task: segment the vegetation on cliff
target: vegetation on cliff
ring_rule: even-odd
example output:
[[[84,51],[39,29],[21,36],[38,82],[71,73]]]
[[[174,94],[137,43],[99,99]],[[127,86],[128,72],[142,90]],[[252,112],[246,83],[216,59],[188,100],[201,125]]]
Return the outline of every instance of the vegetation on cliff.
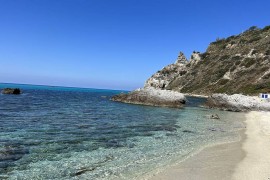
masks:
[[[147,79],[147,86],[151,85],[152,82],[163,82],[162,79],[166,78],[166,86],[162,85],[155,85],[155,88],[158,88],[177,91],[184,93],[189,93],[207,95],[214,93],[226,93],[228,94],[241,93],[249,95],[254,95],[263,92],[270,92],[270,26],[260,29],[254,26],[246,31],[238,35],[222,39],[217,39],[217,41],[211,43],[205,52],[203,53],[194,52],[191,57],[188,63],[185,64],[186,68],[181,67],[185,70],[175,76],[176,71],[170,71],[165,67],[162,71],[158,71],[158,77],[154,74],[150,79],[150,83]],[[168,81],[168,77],[174,77]],[[173,73],[173,76],[169,75]]]

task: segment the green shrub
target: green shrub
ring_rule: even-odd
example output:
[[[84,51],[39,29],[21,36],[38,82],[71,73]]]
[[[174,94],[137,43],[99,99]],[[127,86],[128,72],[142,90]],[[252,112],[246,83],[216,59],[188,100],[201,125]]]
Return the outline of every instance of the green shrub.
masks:
[[[233,72],[236,68],[236,66],[232,66],[230,69],[230,72]]]
[[[270,82],[266,82],[266,83],[257,84],[253,85],[255,84],[250,84],[240,88],[239,91],[245,94],[253,94],[253,95],[265,92],[269,92],[270,90]]]
[[[253,58],[247,58],[243,61],[245,62],[244,66],[247,68],[251,67],[252,65],[256,63],[256,60]]]
[[[241,56],[234,56],[230,59],[232,59],[232,61],[237,61],[241,59]]]
[[[270,79],[270,73],[269,73],[265,75],[264,74],[263,79]]]
[[[244,44],[248,41],[245,39],[240,39],[239,42],[240,44]]]
[[[236,61],[235,64],[237,66],[242,62],[240,61]]]
[[[248,40],[248,43],[252,43],[256,41],[258,41],[262,38],[258,35],[256,36],[255,36]]]
[[[219,83],[217,84],[224,85],[231,80],[227,79],[221,79],[217,82]]]
[[[204,59],[210,54],[207,52],[203,53],[201,55],[202,60],[203,59]]]
[[[269,30],[270,28],[270,26],[266,26],[261,30],[264,32]]]
[[[230,56],[228,55],[224,55],[220,57],[219,60],[224,61],[225,60],[229,60],[230,58]]]
[[[247,30],[250,31],[258,30],[261,29],[256,26],[252,26]]]

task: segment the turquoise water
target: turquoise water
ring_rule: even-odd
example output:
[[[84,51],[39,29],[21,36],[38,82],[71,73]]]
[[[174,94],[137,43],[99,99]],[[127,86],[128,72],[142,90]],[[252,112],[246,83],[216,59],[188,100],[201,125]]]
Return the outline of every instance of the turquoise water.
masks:
[[[5,84],[0,84],[0,89],[4,87],[18,87],[24,90],[22,95],[0,95],[0,178],[13,179],[138,179],[145,174],[174,163],[191,155],[203,147],[212,144],[233,141],[239,139],[237,131],[243,127],[242,122],[236,120],[242,118],[240,114],[201,108],[197,106],[205,100],[197,98],[190,98],[186,107],[182,109],[163,108],[125,104],[109,101],[110,97],[122,91],[91,89]],[[207,116],[214,113],[218,113],[222,120],[211,120]]]

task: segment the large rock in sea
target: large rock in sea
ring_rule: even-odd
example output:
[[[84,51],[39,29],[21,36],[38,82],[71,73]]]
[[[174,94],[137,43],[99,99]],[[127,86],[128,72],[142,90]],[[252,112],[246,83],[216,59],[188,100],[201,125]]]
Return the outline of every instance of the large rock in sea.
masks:
[[[264,99],[260,99],[259,97],[251,96],[247,96],[240,94],[229,95],[225,94],[214,94],[210,96],[209,96],[206,103],[205,102],[205,106],[212,108],[218,108],[224,110],[237,112],[244,111],[260,110],[265,111],[270,111],[270,103],[269,101]]]
[[[21,90],[18,88],[6,88],[2,90],[1,93],[4,94],[12,94],[16,95],[21,94]]]
[[[162,90],[149,87],[147,88],[138,89],[127,94],[123,93],[112,97],[111,100],[121,102],[133,104],[139,104],[144,105],[155,106],[172,107],[177,108],[182,107],[184,103],[185,105],[186,100],[185,96],[181,93],[168,90]]]

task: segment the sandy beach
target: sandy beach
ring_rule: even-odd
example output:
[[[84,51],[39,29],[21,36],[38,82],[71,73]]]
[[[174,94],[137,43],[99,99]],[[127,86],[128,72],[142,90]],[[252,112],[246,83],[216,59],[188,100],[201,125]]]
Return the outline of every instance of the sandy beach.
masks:
[[[246,129],[240,132],[241,140],[237,142],[229,143],[206,148],[199,153],[179,164],[166,169],[150,178],[152,180],[198,180],[196,179],[205,180],[214,180],[218,179],[227,180],[270,180],[270,112],[263,112],[253,111],[246,114]]]
[[[249,180],[270,180],[270,112],[251,112],[247,114],[247,121],[246,119],[247,127],[246,134],[247,136],[246,141],[243,143],[242,148],[246,154],[245,158],[238,164],[233,175],[234,180],[242,179]]]

